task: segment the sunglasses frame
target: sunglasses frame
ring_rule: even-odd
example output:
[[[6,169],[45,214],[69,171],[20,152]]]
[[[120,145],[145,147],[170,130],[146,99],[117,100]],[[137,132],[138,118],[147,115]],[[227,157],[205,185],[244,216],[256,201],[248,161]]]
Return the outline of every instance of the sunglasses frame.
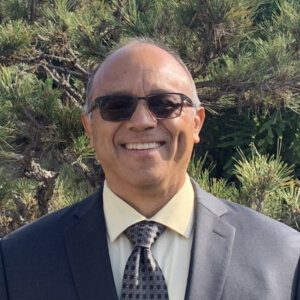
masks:
[[[157,119],[170,119],[175,118],[180,116],[185,103],[190,107],[194,107],[194,103],[193,102],[189,97],[184,94],[180,93],[165,92],[165,93],[152,94],[142,97],[137,97],[129,95],[116,94],[115,96],[123,96],[129,97],[136,101],[136,102],[142,100],[146,101],[147,105],[147,107],[152,116]],[[179,95],[181,100],[179,114],[172,117],[157,117],[150,109],[147,102],[148,99],[154,96],[159,96],[162,95]],[[107,121],[114,122],[130,120],[136,109],[137,105],[136,105],[135,109],[129,118],[121,118],[118,120],[110,120],[106,118],[103,118],[102,114],[101,113],[101,103],[107,99],[109,97],[111,97],[115,95],[104,95],[106,96],[101,96],[96,98],[93,105],[87,113],[88,114],[89,114],[97,107],[99,108],[99,112],[102,118]]]

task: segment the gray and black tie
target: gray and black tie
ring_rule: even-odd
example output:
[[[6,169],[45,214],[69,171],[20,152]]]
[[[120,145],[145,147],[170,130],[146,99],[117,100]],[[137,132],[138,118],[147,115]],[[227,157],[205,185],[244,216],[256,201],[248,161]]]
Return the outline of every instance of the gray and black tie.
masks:
[[[166,283],[162,271],[153,257],[150,248],[152,245],[162,233],[165,229],[165,226],[152,221],[143,221],[133,225],[126,229],[125,234],[132,243],[134,248],[127,262],[125,267],[122,285],[121,295],[120,300],[136,299],[169,299]]]

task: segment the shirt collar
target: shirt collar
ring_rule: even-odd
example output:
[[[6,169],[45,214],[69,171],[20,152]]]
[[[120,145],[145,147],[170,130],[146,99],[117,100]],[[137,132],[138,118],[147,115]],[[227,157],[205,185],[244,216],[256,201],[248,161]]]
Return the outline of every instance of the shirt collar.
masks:
[[[194,191],[188,175],[186,175],[185,183],[178,193],[174,195],[172,199],[159,211],[155,214],[152,218],[148,219],[142,215],[111,191],[105,180],[104,184],[103,195],[105,219],[109,238],[112,243],[124,230],[135,223],[145,220],[151,220],[162,224],[186,238],[191,237],[193,222],[194,198]]]

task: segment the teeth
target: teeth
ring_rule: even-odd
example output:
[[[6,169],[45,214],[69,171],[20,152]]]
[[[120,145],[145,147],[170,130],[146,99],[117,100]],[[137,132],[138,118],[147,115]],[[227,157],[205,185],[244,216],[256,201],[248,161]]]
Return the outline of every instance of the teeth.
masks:
[[[160,143],[154,142],[152,143],[133,143],[125,144],[125,148],[130,150],[134,149],[138,150],[153,149],[157,148],[162,144]]]

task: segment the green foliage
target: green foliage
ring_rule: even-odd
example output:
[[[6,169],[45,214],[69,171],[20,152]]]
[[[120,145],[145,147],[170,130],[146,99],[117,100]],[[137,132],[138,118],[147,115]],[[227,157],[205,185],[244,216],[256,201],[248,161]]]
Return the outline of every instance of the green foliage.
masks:
[[[198,182],[201,187],[210,193],[218,197],[226,199],[233,201],[236,201],[238,193],[237,189],[233,183],[229,183],[225,178],[218,179],[210,176],[215,166],[211,165],[207,168],[204,167],[205,162],[207,157],[207,152],[204,157],[196,159],[194,155],[188,167],[188,174]]]
[[[0,111],[0,153],[3,151],[11,149],[11,148],[10,144],[14,141],[16,137],[15,134],[15,127],[10,118],[12,111],[11,103],[3,101],[1,101],[1,96],[0,99],[0,104],[2,108]]]
[[[56,187],[55,192],[52,203],[54,203],[53,210],[66,206],[74,204],[79,201],[85,198],[93,192],[93,190],[83,178],[74,172],[72,167],[66,164],[64,164],[61,169],[60,174],[56,182]]]
[[[193,158],[190,163],[188,171],[191,176],[207,191],[218,197],[223,198],[248,206],[273,218],[281,221],[297,229],[300,229],[300,181],[296,179],[292,176],[292,167],[283,162],[280,157],[276,157],[273,155],[261,155],[253,145],[250,147],[251,153],[249,158],[240,150],[238,149],[239,159],[235,159],[233,174],[237,178],[235,183],[230,183],[224,179],[216,179],[210,175],[213,169],[211,165],[206,169],[204,166],[207,155],[202,158],[198,159]]]
[[[7,171],[6,173],[3,168],[0,171],[0,178],[1,182],[0,187],[0,206],[9,209],[15,209],[15,204],[13,200],[14,197],[18,197],[25,205],[31,209],[35,206],[34,201],[35,188],[37,187],[37,182],[33,180],[29,180],[24,178],[17,178],[10,181],[7,176]]]
[[[252,153],[250,158],[247,158],[240,150],[239,153],[241,157],[235,166],[234,172],[241,184],[238,201],[244,203],[250,207],[271,217],[285,222],[299,229],[299,216],[300,200],[299,196],[300,180],[295,180],[292,174],[292,167],[283,162],[280,157],[275,157],[272,155],[263,155],[259,154],[256,148],[252,145],[251,149]]]
[[[253,143],[260,153],[265,153],[276,154],[279,149],[283,160],[288,163],[294,165],[296,178],[300,176],[300,145],[299,134],[300,118],[298,114],[289,109],[278,111],[275,110],[271,111],[265,109],[255,113],[246,111],[237,114],[235,109],[225,111],[218,115],[214,115],[208,114],[201,134],[202,138],[202,145],[196,148],[197,155],[204,155],[206,150],[209,153],[207,163],[216,162],[216,168],[213,172],[215,176],[224,176],[227,178],[231,178],[234,162],[233,156],[237,159],[239,157],[235,149],[240,147],[247,156],[251,155],[250,145]]]
[[[262,211],[262,203],[268,201],[277,189],[278,190],[287,187],[293,183],[292,171],[292,167],[289,167],[281,161],[280,157],[275,157],[272,155],[263,155],[259,154],[256,148],[252,146],[250,159],[246,157],[243,152],[239,151],[241,159],[235,164],[234,172],[241,184],[241,197],[247,199],[245,202],[252,206],[255,205],[257,210]]]
[[[101,170],[95,160],[80,120],[81,108],[84,103],[85,88],[91,68],[101,61],[119,43],[136,36],[153,38],[178,52],[190,70],[197,86],[199,97],[206,109],[207,116],[201,135],[201,144],[196,146],[194,158],[189,167],[189,173],[207,190],[217,196],[248,205],[290,225],[296,227],[299,214],[299,182],[291,177],[289,166],[294,166],[295,176],[299,179],[300,169],[300,6],[299,0],[242,0],[238,1],[226,0],[152,0],[74,0],[35,1],[6,0],[0,2],[0,167],[10,171],[1,173],[0,208],[18,211],[15,195],[27,206],[28,221],[39,214],[36,201],[38,189],[45,184],[46,179],[37,176],[35,180],[27,178],[33,171],[29,168],[33,162],[42,168],[58,174],[49,207],[50,211],[79,200],[96,188],[98,183],[95,179],[101,177]],[[253,188],[256,201],[248,197]]]
[[[11,184],[6,176],[6,175],[3,169],[1,167],[0,172],[0,206],[4,206],[8,200],[9,198],[10,200],[11,194],[12,184]]]
[[[17,73],[14,68],[2,68],[2,72],[0,72],[0,103],[3,102],[3,107],[0,113],[0,124],[4,129],[0,136],[5,135],[2,139],[3,143],[8,141],[8,135],[15,135],[22,139],[33,140],[37,137],[31,134],[37,131],[43,132],[40,138],[41,146],[43,150],[68,144],[72,141],[72,137],[83,135],[83,130],[80,119],[80,115],[82,111],[80,107],[68,104],[63,104],[59,98],[61,95],[61,91],[53,87],[53,80],[47,79],[43,82],[38,79],[35,75],[24,72]]]
[[[6,1],[1,1],[0,6],[0,23],[3,19],[5,21],[22,19],[26,19],[28,15],[28,9],[27,5],[28,0],[4,0]]]
[[[85,134],[81,135],[76,138],[74,136],[73,141],[73,145],[72,150],[78,158],[82,159],[85,158],[93,158],[94,156],[94,151],[89,145],[89,139],[87,135]]]
[[[172,30],[174,29],[174,16],[173,12],[174,10],[173,6],[175,1],[168,1],[168,2],[160,0],[150,1],[138,1],[136,0],[132,1],[124,1],[124,5],[115,4],[119,10],[120,14],[120,25],[122,30],[126,36],[145,36],[155,38],[159,38],[163,40],[166,36],[172,34]],[[113,1],[116,3],[119,1]]]
[[[29,30],[27,27],[26,23],[25,23],[21,20],[18,20],[14,21],[10,21],[6,24],[0,25],[0,51],[1,55],[8,55],[12,54],[25,48],[30,43],[32,38]]]
[[[71,106],[67,107],[64,107],[56,112],[55,119],[55,125],[57,130],[58,136],[59,141],[63,142],[66,144],[72,140],[74,136],[82,135],[83,133],[83,128],[81,122],[80,116],[82,112],[82,108],[75,106]]]
[[[103,1],[82,1],[76,2],[64,0],[54,0],[55,10],[45,2],[42,11],[43,22],[36,25],[36,31],[41,35],[48,38],[42,42],[43,48],[47,46],[50,40],[56,44],[61,43],[65,43],[69,44],[76,55],[81,58],[89,61],[93,59],[97,61],[105,56],[114,43],[114,36],[118,27],[115,23],[113,15],[114,9]],[[59,51],[59,49],[54,50]]]
[[[38,182],[37,181],[23,178],[18,178],[13,181],[13,185],[14,187],[12,191],[14,195],[20,198],[25,204],[26,205],[31,206],[35,206],[34,200],[34,196],[36,192],[36,188],[38,184]]]

